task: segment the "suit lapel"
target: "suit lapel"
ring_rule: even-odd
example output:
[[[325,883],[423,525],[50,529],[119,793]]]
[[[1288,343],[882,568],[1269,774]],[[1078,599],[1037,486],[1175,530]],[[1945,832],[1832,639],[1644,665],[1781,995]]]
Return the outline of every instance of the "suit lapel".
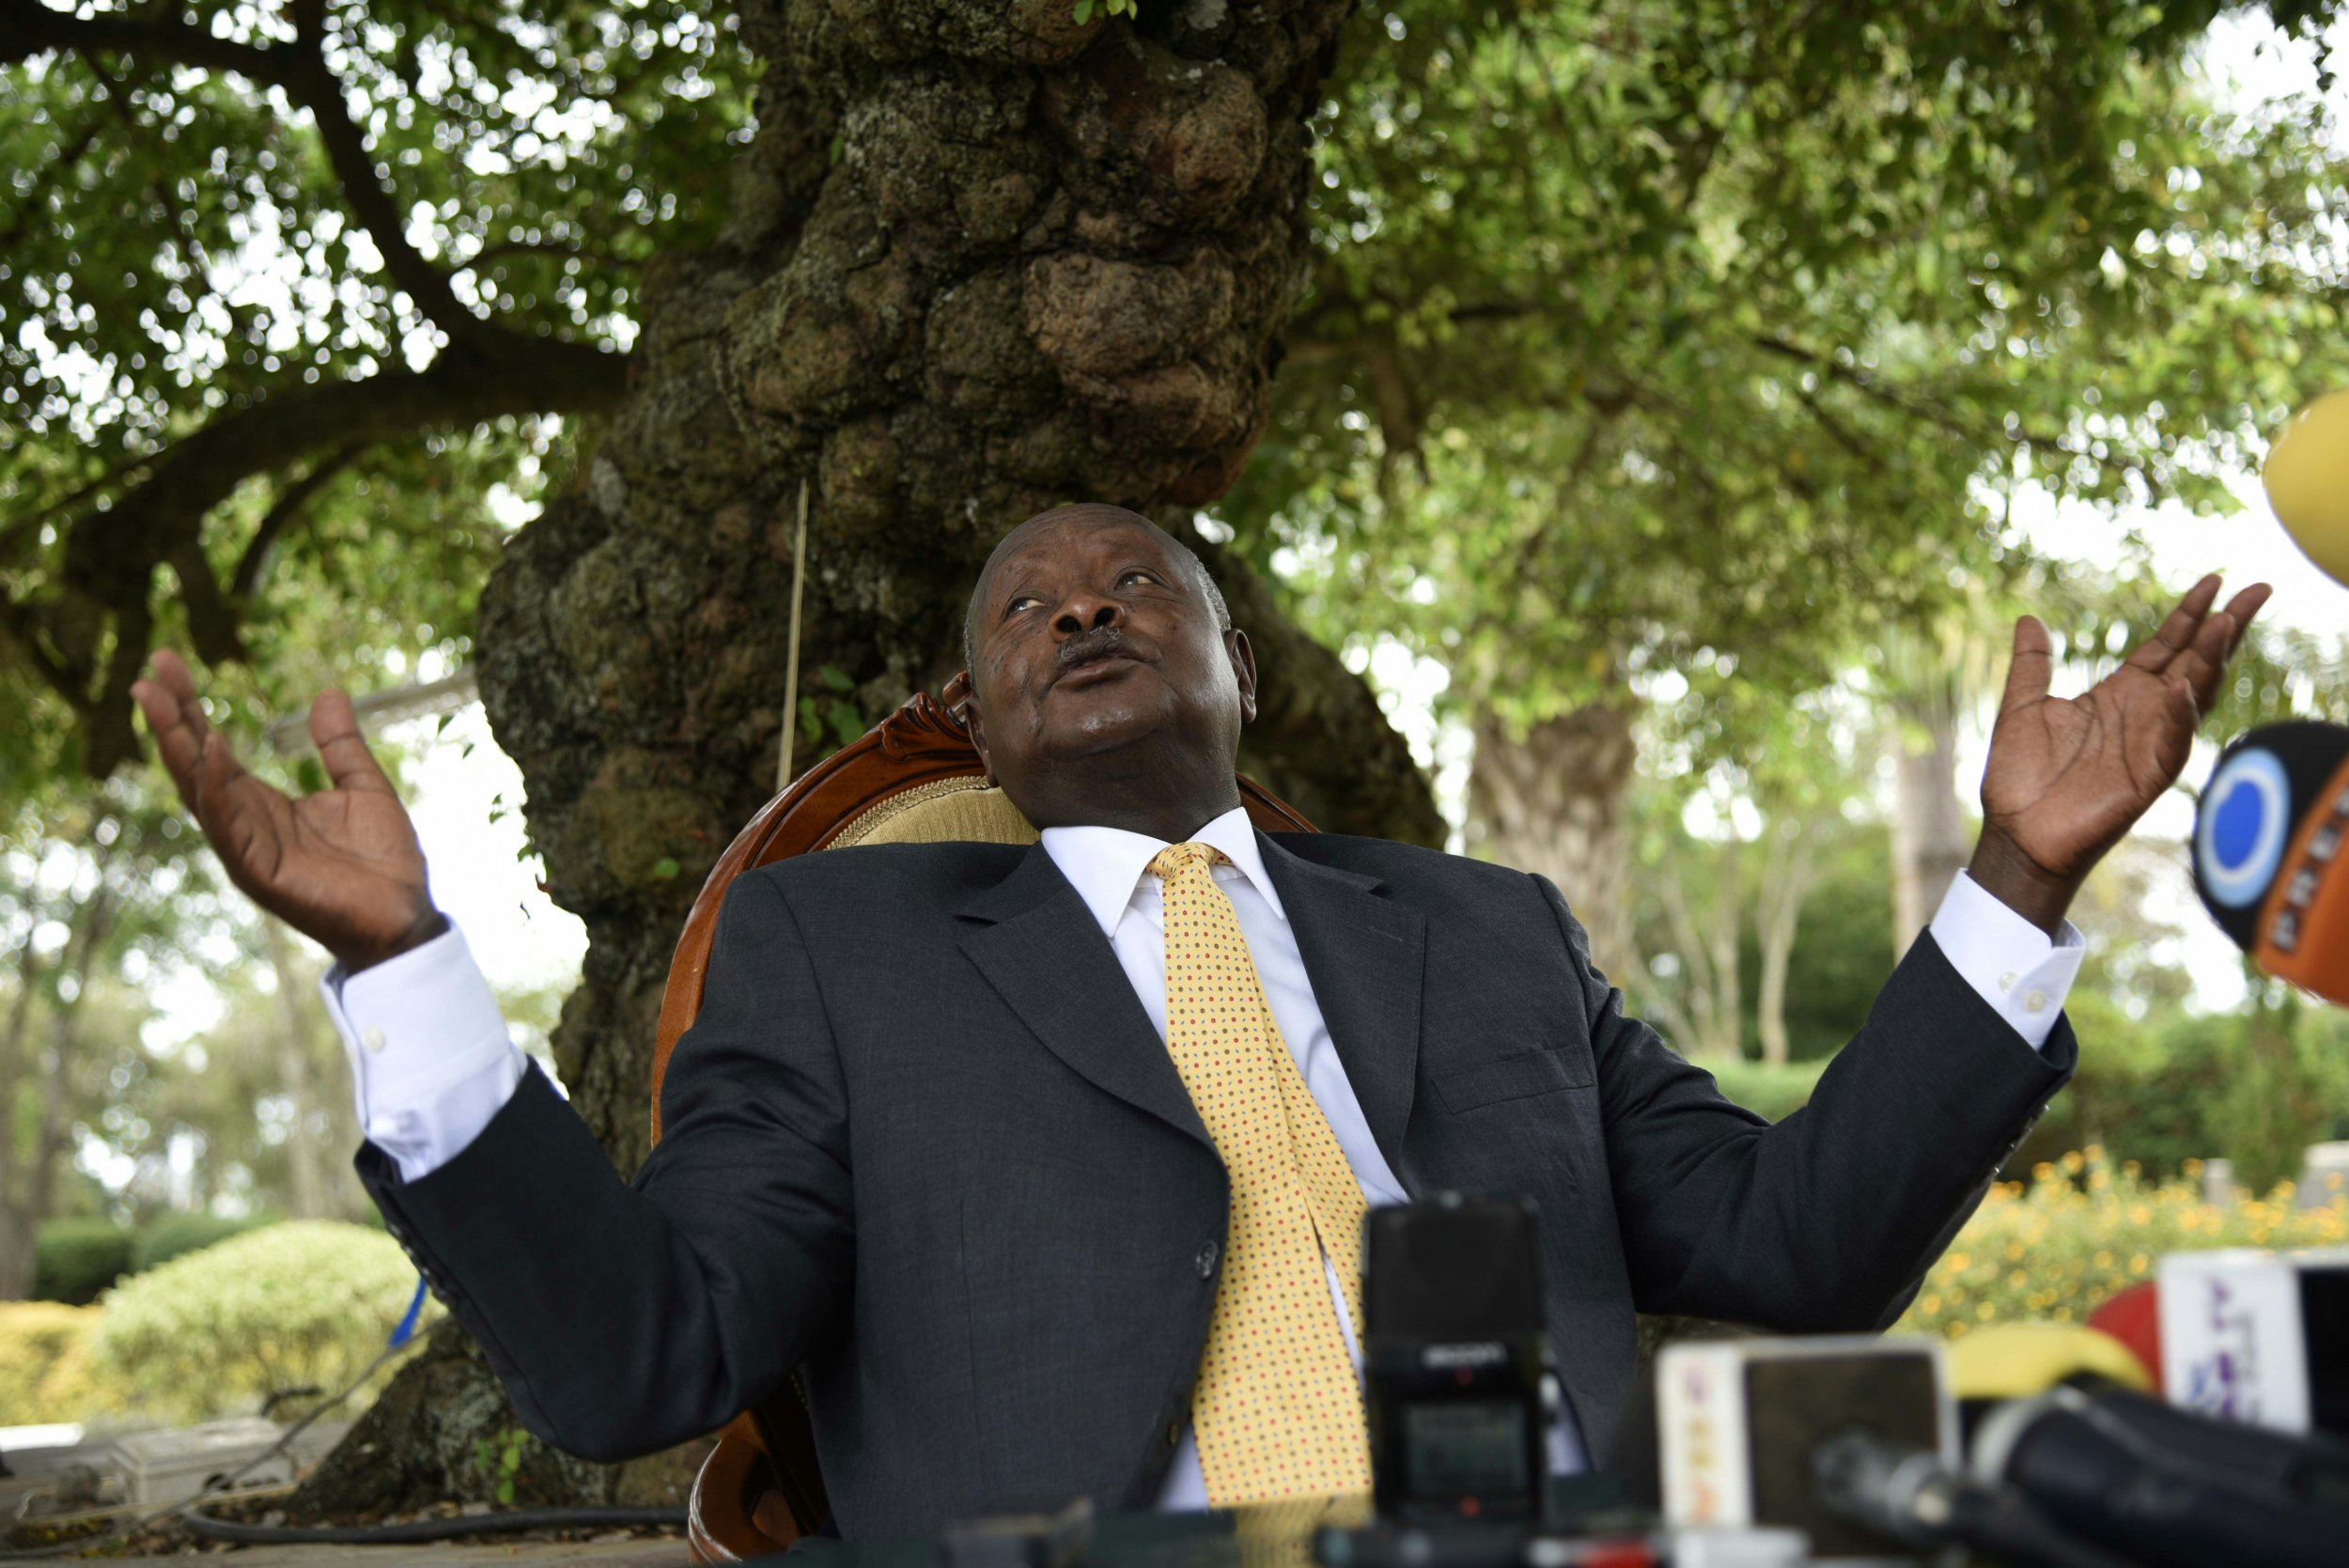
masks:
[[[1091,911],[1040,845],[1033,846],[1009,877],[976,895],[959,913],[982,925],[966,936],[961,946],[982,973],[1043,1044],[1089,1082],[1214,1147],[1171,1058]]]
[[[1425,945],[1424,917],[1378,894],[1379,878],[1306,862],[1259,831],[1264,859],[1294,931],[1313,991],[1365,1119],[1391,1169],[1403,1174],[1402,1142],[1413,1103],[1420,1042]]]

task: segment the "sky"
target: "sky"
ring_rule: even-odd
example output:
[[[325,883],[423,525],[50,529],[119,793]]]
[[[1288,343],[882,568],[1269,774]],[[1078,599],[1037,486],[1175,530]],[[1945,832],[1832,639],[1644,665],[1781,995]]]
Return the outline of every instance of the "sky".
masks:
[[[434,741],[434,720],[394,727],[383,738],[411,753],[407,776],[412,810],[430,865],[436,902],[462,927],[494,987],[534,990],[575,977],[585,945],[583,927],[538,891],[539,863],[528,855],[519,806],[524,795],[519,770],[497,748],[477,705],[460,712]],[[2254,473],[2232,479],[2244,509],[2232,519],[2196,518],[2178,506],[2115,514],[2027,495],[2019,499],[2015,518],[2033,547],[2049,555],[2108,564],[2119,558],[2132,537],[2140,540],[2160,578],[2180,592],[2205,570],[2224,570],[2234,586],[2263,579],[2278,588],[2264,619],[2322,633],[2349,633],[2349,588],[2324,576],[2294,545],[2267,505]],[[1390,644],[1370,651],[1366,668],[1374,682],[1395,696],[1394,720],[1436,773],[1439,800],[1456,827],[1462,810],[1468,756],[1465,734],[1437,722],[1433,705],[1445,681],[1441,669]],[[2205,62],[2236,103],[2246,105],[2316,90],[2312,52],[2279,40],[2263,21],[2228,20],[2214,29]],[[2191,933],[2176,955],[2193,975],[2197,1005],[2224,1009],[2242,1000],[2242,982],[2236,951],[2203,919],[2180,854],[2173,877],[2156,891],[2162,912]],[[2183,792],[2172,792],[2140,824],[2139,833],[2183,842],[2193,813]],[[203,998],[158,999],[195,1028],[202,1028]],[[1986,737],[1976,729],[1961,763],[1965,778],[1979,778]],[[2216,752],[2205,744],[2186,771],[2189,784],[2206,777]],[[2349,60],[2349,23],[2327,40],[2338,61]],[[418,670],[419,680],[445,672]]]

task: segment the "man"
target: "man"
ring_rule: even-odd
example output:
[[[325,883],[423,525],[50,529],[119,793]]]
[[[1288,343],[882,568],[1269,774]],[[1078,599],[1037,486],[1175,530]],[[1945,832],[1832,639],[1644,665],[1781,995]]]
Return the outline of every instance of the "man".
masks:
[[[207,728],[185,666],[166,653],[138,692],[169,770],[238,885],[336,955],[328,996],[350,1038],[367,1142],[359,1166],[392,1226],[505,1378],[523,1421],[555,1444],[598,1458],[645,1451],[714,1428],[801,1365],[835,1524],[849,1537],[886,1536],[1087,1494],[1106,1507],[1203,1506],[1358,1489],[1368,1482],[1355,1358],[1359,1224],[1365,1205],[1445,1188],[1532,1195],[1541,1207],[1550,1331],[1569,1400],[1553,1463],[1605,1462],[1632,1364],[1634,1307],[1801,1330],[1874,1329],[1890,1321],[2075,1059],[2060,1005],[2080,951],[2063,911],[2086,872],[2175,777],[2263,585],[2215,614],[2216,578],[2197,585],[2146,646],[2078,700],[2049,698],[2047,634],[2024,618],[1984,780],[1982,846],[1805,1110],[1769,1127],[1622,1012],[1558,890],[1538,877],[1384,841],[1252,832],[1233,782],[1237,737],[1254,708],[1254,656],[1195,556],[1134,513],[1081,505],[1030,519],[991,556],[971,600],[972,732],[991,776],[1044,834],[1041,845],[890,846],[807,856],[741,877],[723,908],[700,1019],[676,1048],[663,1093],[664,1141],[630,1188],[513,1047],[459,935],[432,910],[413,831],[337,691],[314,705],[311,725],[334,787],[296,803],[250,777]]]

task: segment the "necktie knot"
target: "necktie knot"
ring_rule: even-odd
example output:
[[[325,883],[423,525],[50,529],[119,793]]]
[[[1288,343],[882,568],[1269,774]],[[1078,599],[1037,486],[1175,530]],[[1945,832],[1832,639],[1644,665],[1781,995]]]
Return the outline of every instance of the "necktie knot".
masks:
[[[1215,864],[1228,860],[1221,852],[1204,843],[1193,841],[1167,846],[1152,858],[1148,869],[1164,879],[1170,879],[1186,871],[1209,869]]]

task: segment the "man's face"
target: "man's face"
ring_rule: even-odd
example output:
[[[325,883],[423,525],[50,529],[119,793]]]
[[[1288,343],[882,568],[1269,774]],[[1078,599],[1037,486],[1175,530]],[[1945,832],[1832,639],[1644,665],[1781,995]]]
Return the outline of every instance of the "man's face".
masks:
[[[1229,783],[1241,723],[1254,716],[1254,666],[1244,634],[1221,630],[1216,610],[1184,559],[1142,520],[1103,506],[1048,514],[1013,534],[984,576],[972,613],[972,734],[993,778],[1032,815],[1093,767],[1131,763]]]

